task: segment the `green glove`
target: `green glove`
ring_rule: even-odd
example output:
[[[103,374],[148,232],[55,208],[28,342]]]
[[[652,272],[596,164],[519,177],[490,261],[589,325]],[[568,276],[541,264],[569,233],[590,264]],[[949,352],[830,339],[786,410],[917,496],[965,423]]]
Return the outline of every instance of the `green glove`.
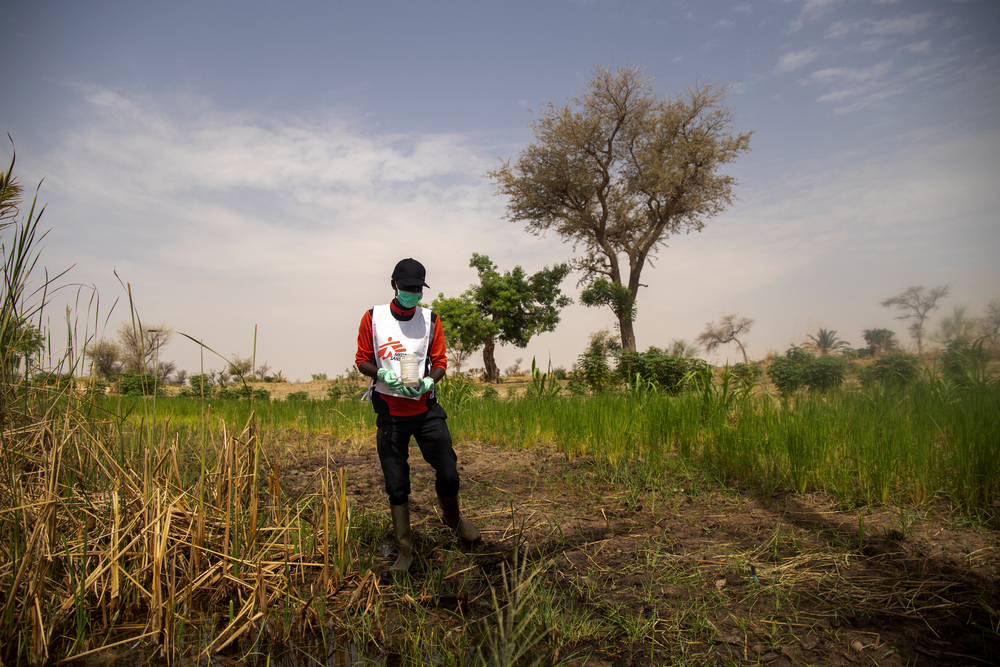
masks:
[[[407,395],[414,398],[423,394],[431,391],[434,389],[435,383],[431,377],[427,376],[421,378],[420,383],[417,387],[407,388],[405,391]]]
[[[391,392],[395,394],[405,394],[407,390],[402,381],[394,372],[388,369],[382,368],[377,371],[377,378],[390,389]]]

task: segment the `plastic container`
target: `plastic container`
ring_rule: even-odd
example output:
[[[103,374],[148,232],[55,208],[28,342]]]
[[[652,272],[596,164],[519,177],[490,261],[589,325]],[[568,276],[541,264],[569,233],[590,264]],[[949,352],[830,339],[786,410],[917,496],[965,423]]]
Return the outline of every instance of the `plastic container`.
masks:
[[[402,354],[400,360],[400,377],[405,387],[416,387],[420,384],[418,361],[417,356],[413,354]]]

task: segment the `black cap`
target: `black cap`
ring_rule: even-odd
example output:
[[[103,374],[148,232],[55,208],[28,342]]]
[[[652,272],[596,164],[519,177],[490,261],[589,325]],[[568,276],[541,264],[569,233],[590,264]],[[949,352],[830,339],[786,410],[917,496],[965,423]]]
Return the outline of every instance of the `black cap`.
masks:
[[[391,277],[399,286],[411,288],[423,286],[430,287],[425,282],[426,272],[424,266],[419,262],[409,257],[398,262],[395,267]]]

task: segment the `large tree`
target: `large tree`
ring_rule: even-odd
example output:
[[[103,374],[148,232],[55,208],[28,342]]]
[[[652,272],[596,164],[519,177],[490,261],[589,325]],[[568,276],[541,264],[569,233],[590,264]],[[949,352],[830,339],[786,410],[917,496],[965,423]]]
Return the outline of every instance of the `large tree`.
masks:
[[[112,381],[123,370],[121,345],[110,339],[99,339],[87,345],[85,349],[91,364],[91,374],[108,381]]]
[[[169,343],[174,332],[164,324],[150,325],[122,323],[117,331],[120,347],[121,360],[125,370],[140,373],[155,373],[160,349]]]
[[[754,323],[753,319],[731,314],[723,314],[719,321],[706,323],[706,328],[696,339],[698,343],[704,345],[706,352],[711,353],[723,345],[735,342],[742,352],[744,363],[749,364],[748,356],[743,344],[738,338],[748,333]]]
[[[910,320],[908,330],[917,343],[918,355],[922,353],[922,347],[926,318],[930,312],[938,307],[937,302],[948,295],[950,291],[950,286],[943,285],[929,289],[919,286],[910,287],[898,295],[886,299],[881,302],[882,307],[894,307],[903,312],[895,318],[902,320]]]
[[[572,268],[582,271],[581,283],[589,284],[584,304],[609,306],[617,317],[623,349],[636,351],[633,323],[641,272],[671,235],[702,230],[705,220],[721,212],[733,202],[735,179],[718,173],[721,167],[749,150],[750,133],[733,133],[734,111],[722,104],[728,90],[713,84],[698,84],[672,99],[659,98],[643,69],[634,67],[610,68],[596,67],[582,94],[566,105],[547,104],[531,127],[536,139],[522,151],[513,165],[509,160],[488,174],[496,183],[498,193],[507,196],[507,220],[525,223],[528,231],[540,236],[551,229],[584,253],[572,261]]]
[[[1000,299],[994,299],[989,302],[983,315],[979,320],[979,329],[981,335],[990,335],[1000,333]]]
[[[545,268],[529,277],[519,265],[501,275],[489,257],[473,253],[469,266],[476,268],[479,276],[479,285],[473,285],[459,297],[445,298],[442,292],[432,304],[432,308],[441,318],[446,337],[453,346],[458,345],[469,353],[482,347],[486,380],[493,383],[500,383],[500,372],[493,355],[497,343],[526,347],[531,338],[539,333],[553,331],[560,320],[558,311],[571,303],[571,299],[561,293],[560,284],[569,272],[569,266],[565,264]]]

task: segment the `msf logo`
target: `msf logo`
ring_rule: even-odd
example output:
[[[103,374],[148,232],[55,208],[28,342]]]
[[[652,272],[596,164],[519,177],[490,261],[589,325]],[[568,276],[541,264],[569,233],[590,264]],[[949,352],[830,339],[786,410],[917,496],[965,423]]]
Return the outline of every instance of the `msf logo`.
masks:
[[[394,359],[398,360],[398,355],[406,353],[406,348],[399,342],[394,340],[390,337],[387,342],[379,347],[378,352],[379,358],[385,360]]]

